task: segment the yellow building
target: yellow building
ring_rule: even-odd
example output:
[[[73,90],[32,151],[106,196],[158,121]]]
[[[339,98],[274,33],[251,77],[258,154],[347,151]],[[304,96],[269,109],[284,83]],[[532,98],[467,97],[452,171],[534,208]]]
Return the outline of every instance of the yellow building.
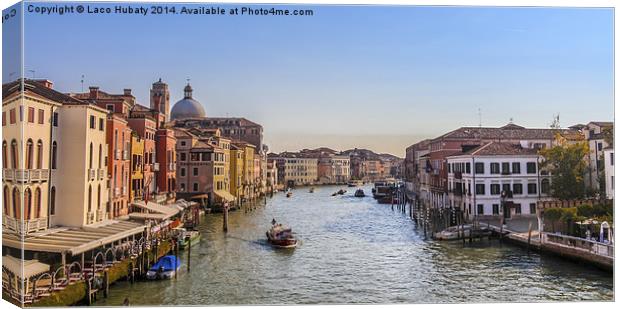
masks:
[[[139,137],[135,132],[132,132],[131,141],[131,163],[130,184],[130,202],[143,199],[143,187],[144,183],[143,164],[144,144],[144,140]]]
[[[244,165],[244,148],[233,144],[232,143],[230,151],[230,193],[235,197],[238,203],[243,196],[243,191]]]
[[[255,147],[251,144],[241,141],[235,141],[233,144],[243,150],[243,177],[241,181],[242,196],[247,200],[254,199],[254,190],[257,184],[255,182],[257,175],[255,175]]]

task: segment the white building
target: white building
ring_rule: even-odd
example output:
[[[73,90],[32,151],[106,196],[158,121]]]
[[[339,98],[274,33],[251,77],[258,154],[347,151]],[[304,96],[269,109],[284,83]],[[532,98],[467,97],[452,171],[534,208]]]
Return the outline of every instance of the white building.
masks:
[[[571,127],[580,130],[588,143],[589,148],[588,161],[588,166],[589,168],[585,176],[586,185],[593,189],[602,192],[605,188],[601,186],[599,179],[602,175],[604,170],[603,163],[604,160],[603,155],[604,150],[610,145],[605,140],[606,130],[611,130],[613,133],[613,122],[606,122],[594,121],[589,123],[586,125],[578,125]]]
[[[318,158],[312,158],[302,157],[288,152],[286,157],[280,157],[274,158],[278,169],[278,179],[283,183],[285,187],[290,186],[311,185],[317,182],[318,172]]]
[[[604,156],[604,162],[605,170],[604,168],[605,182],[605,194],[608,199],[614,199],[614,179],[615,181],[614,172],[614,167],[615,161],[614,154],[614,150],[611,146],[603,150]]]
[[[550,193],[550,177],[539,171],[538,164],[540,157],[535,148],[527,148],[527,143],[523,143],[523,145],[497,142],[491,142],[464,152],[447,157],[448,181],[448,192],[449,206],[462,209],[470,220],[474,217],[483,218],[498,217],[502,215],[507,218],[523,216],[536,216],[536,202]],[[502,192],[505,193],[506,198],[502,200]]]

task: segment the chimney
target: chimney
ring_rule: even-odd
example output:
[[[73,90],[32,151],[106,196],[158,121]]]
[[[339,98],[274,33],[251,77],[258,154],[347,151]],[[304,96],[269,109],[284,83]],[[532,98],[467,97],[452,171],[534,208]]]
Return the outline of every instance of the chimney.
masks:
[[[39,79],[35,81],[41,84],[47,88],[52,89],[53,89],[53,82],[49,80],[45,79]]]
[[[90,92],[89,97],[91,99],[98,99],[99,89],[99,87],[95,86],[90,86],[89,89]]]
[[[132,94],[131,92],[133,91],[129,88],[126,88],[122,91],[124,91],[124,95],[127,96],[131,96]]]

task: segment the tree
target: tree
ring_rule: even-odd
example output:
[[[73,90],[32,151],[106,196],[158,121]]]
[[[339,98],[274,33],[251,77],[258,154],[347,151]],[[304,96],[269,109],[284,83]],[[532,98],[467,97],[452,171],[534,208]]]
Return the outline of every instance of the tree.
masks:
[[[555,222],[559,220],[561,220],[560,219],[562,215],[561,209],[557,208],[549,208],[551,209],[546,209],[544,212],[544,219],[551,222],[552,226],[552,232],[555,233]]]
[[[557,134],[556,139],[560,142],[553,147],[541,150],[540,154],[543,158],[540,167],[552,173],[551,182],[551,195],[556,198],[565,200],[582,198],[586,195],[584,177],[588,167],[585,158],[589,151],[588,144],[583,142],[573,143],[569,143],[562,137]]]

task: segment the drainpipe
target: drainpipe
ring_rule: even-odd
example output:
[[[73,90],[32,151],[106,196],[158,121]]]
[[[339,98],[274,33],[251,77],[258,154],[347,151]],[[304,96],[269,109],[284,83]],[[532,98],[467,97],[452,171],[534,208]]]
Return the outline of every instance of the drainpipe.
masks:
[[[51,205],[51,201],[52,176],[52,158],[53,138],[54,116],[54,105],[50,109],[51,114],[50,129],[50,139],[49,156],[48,167],[49,165],[48,174],[48,195],[47,222],[47,226],[48,230],[50,227]]]

